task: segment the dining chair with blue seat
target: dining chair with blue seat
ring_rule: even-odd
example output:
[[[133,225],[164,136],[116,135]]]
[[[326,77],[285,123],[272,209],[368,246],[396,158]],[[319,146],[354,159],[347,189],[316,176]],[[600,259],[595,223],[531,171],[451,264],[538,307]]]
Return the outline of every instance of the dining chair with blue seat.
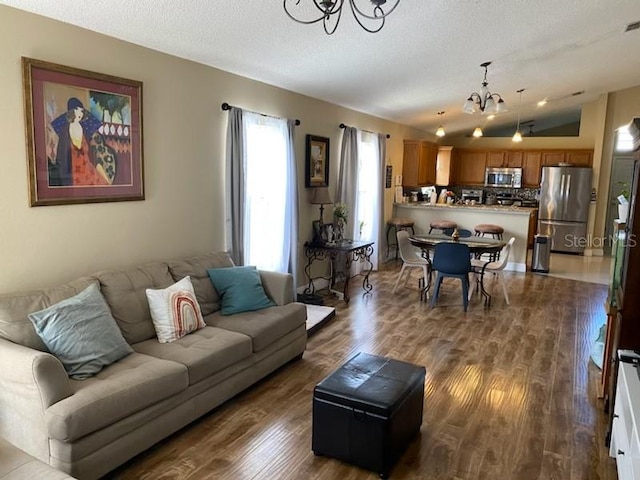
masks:
[[[443,242],[435,245],[432,267],[437,273],[434,293],[431,299],[430,306],[433,307],[438,297],[442,281],[446,277],[460,278],[462,285],[462,292],[464,311],[467,312],[469,289],[469,276],[471,269],[470,249],[466,244],[453,242]]]

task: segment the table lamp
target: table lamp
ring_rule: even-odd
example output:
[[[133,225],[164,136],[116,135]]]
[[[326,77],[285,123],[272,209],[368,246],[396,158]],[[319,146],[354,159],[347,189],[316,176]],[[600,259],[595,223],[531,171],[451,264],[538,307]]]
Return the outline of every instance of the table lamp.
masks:
[[[311,199],[310,203],[320,205],[320,216],[319,223],[322,224],[323,222],[323,216],[324,204],[332,204],[333,202],[330,195],[328,187],[317,187],[319,188],[314,188]]]

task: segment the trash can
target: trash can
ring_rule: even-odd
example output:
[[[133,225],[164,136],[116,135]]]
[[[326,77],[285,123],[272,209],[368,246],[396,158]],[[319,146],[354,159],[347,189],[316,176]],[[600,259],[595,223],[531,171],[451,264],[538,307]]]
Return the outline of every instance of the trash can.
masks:
[[[537,234],[534,238],[531,267],[532,272],[548,273],[549,270],[551,239],[548,235],[541,235]]]

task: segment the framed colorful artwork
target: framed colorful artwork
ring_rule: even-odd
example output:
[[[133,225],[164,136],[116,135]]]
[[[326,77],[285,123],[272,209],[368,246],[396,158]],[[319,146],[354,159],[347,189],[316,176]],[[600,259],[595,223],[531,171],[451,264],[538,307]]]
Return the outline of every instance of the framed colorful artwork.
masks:
[[[329,169],[329,138],[322,137],[311,135],[306,135],[306,153],[305,176],[305,185],[307,188],[312,187],[328,187]]]
[[[130,80],[23,57],[22,62],[27,143],[29,191],[30,205],[35,206],[103,202],[144,200],[142,125],[142,82]]]

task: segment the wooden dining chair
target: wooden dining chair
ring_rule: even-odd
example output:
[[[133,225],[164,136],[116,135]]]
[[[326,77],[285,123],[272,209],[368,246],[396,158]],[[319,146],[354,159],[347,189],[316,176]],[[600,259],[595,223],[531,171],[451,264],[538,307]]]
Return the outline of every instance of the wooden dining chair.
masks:
[[[470,250],[468,246],[461,243],[443,242],[435,245],[432,268],[437,271],[437,275],[434,292],[429,306],[433,307],[439,295],[441,284],[445,277],[452,277],[461,279],[464,311],[467,312],[469,288],[469,274],[471,270]]]

